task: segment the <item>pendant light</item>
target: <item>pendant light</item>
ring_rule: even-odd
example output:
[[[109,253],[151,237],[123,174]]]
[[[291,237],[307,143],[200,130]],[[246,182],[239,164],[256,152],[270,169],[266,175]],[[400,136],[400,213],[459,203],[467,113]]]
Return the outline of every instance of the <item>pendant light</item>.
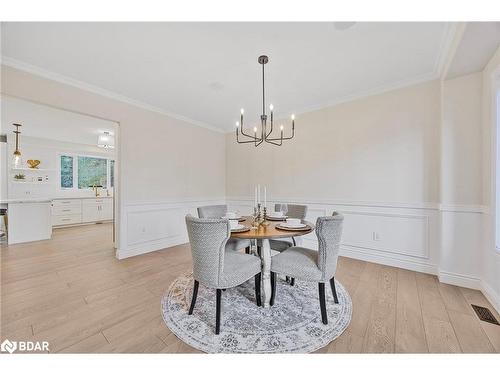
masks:
[[[114,135],[107,131],[102,132],[104,133],[98,136],[98,147],[104,148],[108,148],[113,149],[114,147]]]
[[[21,153],[19,149],[19,135],[21,132],[20,133],[19,128],[23,125],[14,123],[13,126],[17,127],[15,128],[17,129],[12,132],[15,134],[15,150],[13,154],[12,163],[12,168],[17,169],[22,168],[23,164]]]

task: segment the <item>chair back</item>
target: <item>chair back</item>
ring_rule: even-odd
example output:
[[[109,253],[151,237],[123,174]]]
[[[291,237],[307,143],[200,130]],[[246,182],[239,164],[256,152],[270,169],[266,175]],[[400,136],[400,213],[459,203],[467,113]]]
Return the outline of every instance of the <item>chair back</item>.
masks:
[[[305,205],[287,204],[288,212],[287,211],[287,216],[291,218],[295,218],[303,220],[305,220],[307,212],[307,206]],[[281,204],[275,204],[275,211],[277,211],[281,210]]]
[[[336,212],[333,212],[332,216],[322,217],[318,217],[316,224],[316,233],[318,240],[318,259],[317,264],[322,273],[322,279],[326,281],[330,279],[335,275],[340,244],[344,217],[340,214]]]
[[[210,287],[217,288],[220,282],[223,271],[225,246],[230,236],[230,228],[229,221],[224,219],[215,219],[211,218],[203,219],[196,218],[188,214],[185,219],[189,238],[193,261],[193,269],[194,279]]]
[[[226,214],[227,210],[227,205],[210,205],[212,206],[208,206],[198,207],[197,209],[199,218],[215,218],[219,219]]]

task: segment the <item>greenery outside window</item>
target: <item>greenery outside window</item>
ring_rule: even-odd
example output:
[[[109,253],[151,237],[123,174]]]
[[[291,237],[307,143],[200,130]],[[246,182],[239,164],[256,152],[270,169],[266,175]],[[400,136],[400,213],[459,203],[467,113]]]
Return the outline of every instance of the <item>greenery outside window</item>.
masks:
[[[60,189],[88,189],[94,186],[101,186],[105,189],[111,189],[114,185],[114,160],[106,158],[100,157],[81,155],[60,155]]]

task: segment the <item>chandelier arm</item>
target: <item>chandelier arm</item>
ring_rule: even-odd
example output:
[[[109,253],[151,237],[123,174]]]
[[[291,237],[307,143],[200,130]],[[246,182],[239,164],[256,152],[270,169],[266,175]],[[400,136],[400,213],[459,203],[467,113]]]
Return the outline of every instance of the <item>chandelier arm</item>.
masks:
[[[271,140],[267,139],[266,138],[266,142],[274,145],[281,146],[283,142],[282,141],[281,139],[280,143],[277,143]]]
[[[245,136],[252,139],[251,140],[241,141],[239,139],[239,134],[237,129],[237,142],[240,143],[255,143],[257,139],[258,140],[261,139],[254,136]]]
[[[242,126],[241,129],[241,134],[245,136],[253,139],[254,137],[255,139],[254,135],[248,134],[247,134],[244,132]]]

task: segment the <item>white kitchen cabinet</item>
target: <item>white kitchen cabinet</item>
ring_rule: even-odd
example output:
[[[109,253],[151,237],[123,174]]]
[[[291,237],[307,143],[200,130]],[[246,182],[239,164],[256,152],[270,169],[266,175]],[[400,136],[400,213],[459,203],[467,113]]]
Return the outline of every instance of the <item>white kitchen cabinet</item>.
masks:
[[[113,218],[113,209],[112,200],[108,198],[101,199],[87,199],[82,202],[82,222],[94,222],[110,220]]]
[[[108,221],[113,219],[113,198],[109,197],[98,198],[71,199],[58,199],[53,201],[52,208],[52,225],[54,226],[71,225],[84,224],[96,222]]]

